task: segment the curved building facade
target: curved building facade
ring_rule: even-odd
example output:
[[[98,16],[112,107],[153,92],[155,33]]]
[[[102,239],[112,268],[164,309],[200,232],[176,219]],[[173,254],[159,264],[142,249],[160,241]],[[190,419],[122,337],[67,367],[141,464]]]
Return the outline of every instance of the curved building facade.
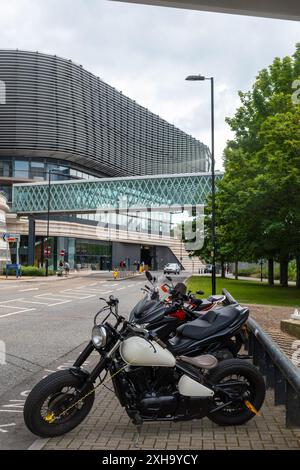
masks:
[[[17,183],[32,183],[45,180],[51,175],[51,180],[86,179],[94,178],[197,173],[208,172],[210,167],[210,153],[208,147],[138,104],[82,67],[69,60],[41,53],[16,50],[0,50],[0,190],[6,194],[9,206],[12,201],[12,184]],[[170,226],[170,220],[165,220],[162,213],[155,222],[158,227],[157,240],[148,237],[148,222],[139,221],[133,231],[134,238],[126,244],[126,237],[107,238],[105,232],[100,240],[96,232],[96,223],[94,214],[59,216],[51,214],[50,237],[46,240],[47,231],[44,216],[31,216],[27,219],[17,217],[13,214],[7,214],[7,227],[2,223],[2,233],[6,230],[21,235],[21,264],[45,265],[44,246],[51,246],[50,266],[56,268],[62,248],[72,267],[78,265],[86,267],[94,265],[99,269],[105,269],[110,266],[118,266],[119,261],[126,258],[127,266],[132,266],[133,260],[139,260],[154,266],[159,266],[182,257],[182,246],[170,249],[170,239],[165,236]],[[11,246],[12,260],[16,258],[15,248]],[[128,227],[119,226],[121,231],[128,231]],[[0,245],[0,259],[4,249]]]
[[[0,106],[0,157],[29,158],[33,161],[46,159],[64,162],[64,166],[80,170],[95,176],[123,176],[204,172],[208,170],[210,155],[208,148],[196,139],[165,121],[72,61],[41,53],[16,50],[0,50],[0,81],[5,87],[6,101],[4,106]]]

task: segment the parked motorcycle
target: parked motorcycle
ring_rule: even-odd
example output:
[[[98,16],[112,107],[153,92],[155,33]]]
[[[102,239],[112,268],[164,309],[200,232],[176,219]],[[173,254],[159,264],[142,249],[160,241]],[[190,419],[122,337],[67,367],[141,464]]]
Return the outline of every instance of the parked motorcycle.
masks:
[[[92,409],[96,388],[105,385],[108,381],[112,382],[115,394],[134,424],[139,424],[149,421],[179,421],[205,417],[222,426],[244,424],[257,414],[263,403],[265,396],[265,384],[261,373],[251,364],[246,361],[236,359],[219,362],[214,356],[206,355],[193,358],[184,356],[175,357],[161,340],[148,330],[127,321],[118,313],[119,300],[111,296],[106,304],[95,316],[91,340],[70,369],[53,373],[37,384],[29,394],[24,407],[24,420],[29,430],[41,437],[55,437],[69,432],[81,423]],[[99,352],[99,361],[90,373],[82,368],[83,364],[94,351]],[[103,321],[97,322],[102,312],[107,314]],[[115,318],[115,325],[108,322],[110,316]]]
[[[221,296],[212,296],[210,301],[204,300],[205,310],[196,310],[194,297],[192,297],[192,306],[185,307],[185,303],[191,299],[191,294],[186,295],[186,286],[181,282],[169,289],[169,299],[167,304],[158,300],[156,294],[154,300],[151,292],[157,292],[156,280],[148,273],[147,278],[152,284],[152,289],[148,287],[146,296],[138,302],[130,314],[129,319],[133,323],[142,325],[155,332],[158,337],[166,342],[168,349],[176,355],[184,354],[193,356],[206,353],[213,354],[220,360],[236,357],[242,348],[247,342],[247,333],[245,325],[249,315],[249,308],[241,307],[225,288]],[[214,301],[213,308],[206,309],[207,304]]]

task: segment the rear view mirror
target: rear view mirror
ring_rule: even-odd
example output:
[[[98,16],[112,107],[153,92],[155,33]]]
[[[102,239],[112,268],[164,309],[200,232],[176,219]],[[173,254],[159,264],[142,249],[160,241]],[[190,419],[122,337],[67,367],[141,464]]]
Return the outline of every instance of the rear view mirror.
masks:
[[[150,272],[148,271],[146,271],[146,276],[149,282],[150,280],[150,283],[153,279],[153,278]]]

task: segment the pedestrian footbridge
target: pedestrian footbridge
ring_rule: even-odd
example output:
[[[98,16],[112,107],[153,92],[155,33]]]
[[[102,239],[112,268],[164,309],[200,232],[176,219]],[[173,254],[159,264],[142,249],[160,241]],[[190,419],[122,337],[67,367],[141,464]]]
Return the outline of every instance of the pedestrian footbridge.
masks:
[[[37,183],[15,184],[13,190],[13,211],[19,215],[40,214],[47,213],[49,204],[51,213],[94,213],[99,211],[118,210],[133,208],[141,210],[153,209],[160,210],[167,210],[176,206],[193,206],[205,204],[207,197],[211,190],[211,175],[207,173],[189,174],[117,178],[52,182],[50,186],[47,182]],[[223,175],[219,173],[215,178],[220,179]]]

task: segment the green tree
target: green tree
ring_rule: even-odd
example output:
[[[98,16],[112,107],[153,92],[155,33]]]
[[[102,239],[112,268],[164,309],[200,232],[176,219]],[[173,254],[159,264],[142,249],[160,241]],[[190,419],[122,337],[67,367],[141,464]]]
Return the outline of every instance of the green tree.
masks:
[[[300,106],[292,103],[293,81],[300,77],[300,44],[297,44],[293,57],[276,58],[269,67],[260,71],[251,90],[246,93],[239,92],[241,103],[234,116],[227,121],[235,135],[234,139],[228,142],[224,155],[225,176],[219,184],[216,198],[217,220],[218,254],[232,260],[256,260],[264,258],[269,259],[269,282],[273,283],[273,259],[279,260],[281,268],[281,284],[286,287],[288,280],[288,261],[295,257],[297,266],[297,285],[300,287],[300,169]],[[209,215],[206,222],[209,233]]]

